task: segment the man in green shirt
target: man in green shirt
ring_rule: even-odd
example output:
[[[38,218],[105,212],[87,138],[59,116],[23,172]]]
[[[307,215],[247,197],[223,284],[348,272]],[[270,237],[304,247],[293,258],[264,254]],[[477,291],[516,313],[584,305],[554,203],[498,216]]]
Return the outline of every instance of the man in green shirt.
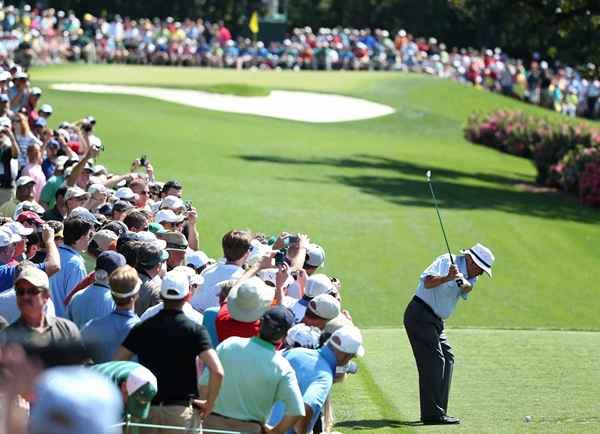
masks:
[[[157,392],[157,380],[150,370],[138,363],[127,361],[113,361],[90,366],[90,368],[109,378],[120,390],[123,398],[125,413],[138,420],[142,420],[147,418],[149,413],[151,402]]]

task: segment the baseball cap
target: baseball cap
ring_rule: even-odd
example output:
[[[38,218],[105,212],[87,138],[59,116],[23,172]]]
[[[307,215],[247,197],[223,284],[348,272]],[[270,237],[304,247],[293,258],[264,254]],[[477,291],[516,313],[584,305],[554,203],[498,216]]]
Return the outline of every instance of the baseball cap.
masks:
[[[22,223],[27,221],[28,222],[32,222],[36,224],[41,225],[45,223],[45,222],[36,212],[30,211],[22,211],[17,217],[17,222]]]
[[[313,298],[308,304],[307,309],[319,317],[326,320],[330,320],[336,317],[340,314],[340,304],[338,300],[332,296],[328,294],[322,294]]]
[[[96,225],[101,223],[100,222],[87,208],[83,207],[77,207],[71,211],[69,215],[69,218],[77,217],[80,218],[85,221]]]
[[[169,256],[168,252],[154,243],[143,243],[140,247],[138,251],[138,264],[146,268],[154,267],[158,264],[167,260]]]
[[[180,300],[186,297],[189,292],[189,279],[187,275],[178,271],[171,271],[166,273],[162,281],[160,293],[161,297],[168,300]]]
[[[160,209],[169,209],[173,210],[182,208],[186,207],[182,199],[176,196],[170,195],[168,196],[167,196],[162,200],[160,205]]]
[[[88,188],[88,193],[92,194],[100,192],[102,193],[106,193],[107,192],[107,188],[102,184],[98,183],[93,183],[95,184],[91,184]]]
[[[95,270],[104,270],[109,274],[119,267],[126,265],[126,261],[124,256],[119,253],[115,251],[105,251],[100,254],[97,259],[96,262]]]
[[[39,112],[50,114],[54,113],[53,112],[53,107],[49,104],[44,104],[40,106]]]
[[[41,117],[40,117],[36,119],[33,124],[34,126],[43,127],[47,126],[47,122],[45,118]]]
[[[119,200],[114,203],[112,207],[113,212],[125,212],[133,208],[133,206],[130,202]]]
[[[1,227],[9,230],[15,234],[21,236],[27,236],[34,232],[32,228],[27,228],[17,221],[12,221],[14,222],[7,223]]]
[[[478,266],[490,277],[492,277],[492,272],[491,268],[495,260],[495,258],[491,250],[483,245],[478,243],[471,248],[467,250],[462,250],[461,252],[469,255]]]
[[[42,94],[42,92],[41,88],[37,87],[32,87],[31,90],[30,94],[32,95],[41,96]]]
[[[72,198],[76,198],[83,197],[89,195],[84,190],[77,186],[73,186],[68,188],[65,194],[64,201],[68,200]]]
[[[188,245],[187,239],[185,237],[181,232],[169,231],[160,235],[161,239],[165,240],[167,243],[166,250],[181,250],[185,251],[187,249]]]
[[[362,343],[363,341],[361,333],[359,329],[353,326],[344,326],[333,333],[328,341],[333,347],[342,352],[349,354],[354,354],[361,358],[364,355],[365,351]]]
[[[197,250],[199,251],[195,251],[185,254],[185,265],[191,266],[195,269],[201,268],[206,265],[211,259],[203,251]]]
[[[50,139],[47,143],[47,147],[50,148],[54,149],[58,149],[60,148],[60,144],[58,140],[54,139]],[[69,157],[63,156],[64,157],[68,160],[68,158]],[[63,164],[64,166],[64,163]]]
[[[5,247],[17,242],[21,241],[21,237],[13,232],[7,228],[4,229],[0,227],[0,247]]]
[[[116,248],[116,243],[118,238],[117,234],[110,230],[102,229],[95,233],[91,241],[96,243],[101,251],[103,252],[108,250],[112,250]]]
[[[121,187],[116,191],[115,195],[119,200],[123,200],[130,201],[135,199],[135,194],[131,188],[127,187]]]
[[[25,72],[21,70],[20,70],[15,73],[14,78],[18,80],[21,79],[26,79],[28,78],[28,74]]]
[[[25,211],[32,211],[38,214],[41,214],[45,212],[44,208],[40,205],[34,201],[24,201],[19,203],[16,207],[15,212],[13,218],[17,219],[19,215]]]
[[[120,422],[123,408],[123,400],[116,386],[108,379],[99,373],[82,367],[67,366],[51,368],[45,371],[40,378],[35,389],[36,405],[32,406],[30,420],[30,434],[115,434],[120,429],[112,427]]]
[[[165,233],[168,232],[163,226],[158,223],[154,222],[153,222],[149,224],[149,231],[157,235],[160,235]]]
[[[157,212],[154,219],[156,223],[160,223],[164,222],[171,223],[179,223],[184,220],[184,216],[180,216],[176,214],[170,209],[163,209]]]
[[[305,264],[312,267],[317,267],[324,266],[325,260],[325,251],[320,245],[311,243],[306,248],[306,257]]]
[[[270,331],[279,331],[285,333],[294,325],[295,321],[293,312],[289,309],[281,305],[277,305],[267,310],[261,318],[261,327],[265,327]]]
[[[132,370],[129,374],[126,381],[126,388],[128,396],[126,404],[126,412],[132,416],[143,419],[147,418],[150,410],[151,402],[157,392],[157,380],[153,373],[145,367],[140,365],[140,366]]]
[[[329,278],[329,277],[324,274],[312,274],[307,280],[304,294],[308,297],[313,298],[321,294],[325,294],[333,292],[336,292],[336,289]]]
[[[17,188],[23,186],[30,184],[35,184],[36,181],[32,178],[28,176],[22,176],[18,178],[15,183]]]
[[[289,347],[300,347],[312,349],[318,348],[321,331],[317,327],[309,326],[303,323],[299,323],[290,328],[287,333],[285,341]]]
[[[232,318],[245,323],[257,321],[267,310],[271,306],[274,296],[274,289],[266,284],[258,278],[254,276],[238,286],[234,286],[228,295],[227,302],[228,308]]]
[[[25,280],[34,286],[38,288],[42,288],[48,291],[50,290],[49,281],[48,275],[43,271],[37,267],[28,265],[23,267],[20,272],[15,279],[15,283],[21,280]]]
[[[162,192],[166,192],[170,189],[182,190],[182,186],[178,181],[174,180],[170,180],[165,183],[162,188]]]
[[[139,241],[150,243],[152,243],[158,246],[158,248],[162,250],[166,248],[166,241],[162,240],[159,240],[156,236],[156,235],[151,232],[147,231],[141,231],[134,234],[134,238]]]
[[[108,175],[108,171],[104,165],[95,165],[93,169],[93,171],[94,175],[98,175],[103,174]]]
[[[127,226],[122,222],[117,220],[113,220],[105,225],[102,229],[105,229],[110,231],[116,234],[118,237],[126,233],[128,230]]]
[[[64,165],[65,165],[68,160],[69,162],[69,157],[67,156],[58,156],[56,160],[57,169],[61,170],[64,169]]]

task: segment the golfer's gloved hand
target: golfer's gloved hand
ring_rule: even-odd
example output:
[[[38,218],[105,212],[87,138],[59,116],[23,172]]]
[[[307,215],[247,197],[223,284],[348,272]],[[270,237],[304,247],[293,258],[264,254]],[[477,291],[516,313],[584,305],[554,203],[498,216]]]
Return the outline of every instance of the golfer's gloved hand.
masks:
[[[454,280],[459,272],[457,266],[453,264],[449,267],[448,273],[446,277],[449,280]]]

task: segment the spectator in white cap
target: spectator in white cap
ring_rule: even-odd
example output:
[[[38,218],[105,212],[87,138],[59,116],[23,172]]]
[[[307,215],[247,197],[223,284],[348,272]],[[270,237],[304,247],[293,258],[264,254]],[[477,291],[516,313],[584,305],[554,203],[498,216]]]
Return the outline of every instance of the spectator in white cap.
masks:
[[[346,366],[354,356],[362,357],[365,353],[362,344],[362,335],[356,327],[345,327],[336,331],[331,337],[325,346],[318,350],[303,348],[293,348],[283,353],[283,357],[289,362],[295,372],[302,395],[306,415],[295,425],[295,433],[311,433],[313,428],[330,393],[336,373],[336,368]],[[268,424],[275,425],[282,420],[287,409],[286,404],[280,401],[274,405]]]
[[[76,207],[75,209],[71,210],[68,216],[70,218],[79,218],[89,223],[94,227],[101,224],[100,222],[94,214],[88,209],[84,207]]]
[[[172,210],[176,214],[182,214],[185,210],[185,203],[179,196],[170,195],[163,198],[160,204],[159,209],[168,209]]]
[[[132,189],[128,187],[119,187],[115,193],[115,197],[119,200],[130,202],[132,205],[135,204],[136,198],[136,196]]]
[[[35,180],[27,176],[22,176],[16,180],[16,187],[15,198],[6,202],[0,206],[0,215],[13,218],[19,204],[23,202],[30,202],[34,203],[34,187],[36,183]],[[40,205],[36,203],[37,206],[41,207]]]
[[[206,401],[197,402],[203,417],[211,413],[223,380],[223,368],[215,352],[211,347],[210,339],[204,327],[191,320],[183,313],[182,309],[189,291],[189,279],[184,273],[173,271],[165,275],[161,289],[161,297],[164,303],[164,308],[154,316],[138,324],[132,329],[115,356],[115,360],[128,360],[136,354],[140,363],[147,368],[156,376],[159,386],[158,392],[152,401],[148,423],[188,427],[193,417],[193,412],[188,406],[189,396],[196,394],[198,381],[196,365],[196,357],[207,367],[209,390]]]
[[[45,104],[41,105],[38,111],[39,116],[48,120],[51,115],[52,117],[53,111],[53,107],[49,104]]]
[[[335,298],[329,294],[321,294],[313,298],[310,302],[309,302],[302,322],[307,325],[319,328],[320,330],[324,330],[327,322],[337,317],[341,311],[340,302]]]
[[[185,259],[184,261],[186,266],[193,268],[195,272],[199,274],[203,272],[206,268],[215,263],[214,259],[208,257],[206,253],[200,250],[186,252]]]
[[[241,230],[232,230],[224,235],[222,241],[222,246],[225,258],[225,263],[219,263],[205,270],[202,274],[205,280],[202,290],[193,297],[191,302],[193,307],[197,310],[201,312],[208,307],[219,306],[218,294],[219,290],[218,283],[227,280],[240,278],[244,272],[242,265],[245,263],[250,251],[251,241],[252,238],[249,232]]]
[[[299,323],[290,328],[286,336],[284,343],[284,347],[287,349],[301,347],[301,348],[316,349],[320,346],[320,342],[321,330],[316,327],[309,326],[303,323]]]
[[[66,209],[66,215],[69,216],[72,210],[78,207],[83,207],[89,198],[89,194],[84,190],[77,186],[68,187],[64,196],[64,201]]]
[[[140,283],[137,271],[128,265],[124,265],[114,270],[109,277],[110,293],[115,305],[114,310],[102,317],[91,320],[80,331],[85,344],[93,350],[94,360],[99,363],[107,362],[111,360],[131,330],[140,320],[134,311],[134,305],[139,295]]]
[[[162,209],[156,213],[154,218],[155,222],[162,225],[166,230],[171,231],[181,231],[183,222],[185,217],[182,215],[178,215],[173,211],[169,209]]]
[[[320,245],[313,243],[307,243],[305,258],[302,267],[308,276],[310,276],[314,274],[318,268],[324,266],[325,262],[325,251]],[[301,299],[303,295],[303,289],[298,281],[296,281],[289,286],[287,293],[288,296],[298,299]]]
[[[451,257],[449,253],[440,256],[421,274],[415,295],[407,307],[404,316],[404,324],[413,352],[418,369],[421,419],[424,424],[458,424],[461,420],[446,415],[454,362],[454,357],[444,330],[444,321],[453,313],[460,298],[466,300],[476,283],[479,276],[485,272],[491,277],[492,273],[491,268],[495,258],[490,249],[478,243],[470,249],[462,251],[462,255]]]
[[[36,400],[31,412],[29,434],[115,434],[120,431],[113,426],[120,422],[123,406],[123,402],[118,389],[112,382],[97,372],[81,367],[56,367],[46,371],[39,380],[35,393]]]
[[[221,343],[228,338],[234,336],[248,338],[258,335],[260,327],[260,319],[265,312],[270,308],[274,297],[274,289],[266,284],[258,277],[254,276],[246,280],[242,283],[233,287],[228,295],[226,303],[222,305],[215,322],[218,339]]]
[[[309,302],[315,297],[322,294],[328,294],[332,295],[336,293],[337,289],[328,276],[324,274],[314,274],[307,279],[303,298],[297,301],[291,308],[294,313],[297,322],[301,322],[304,317]]]
[[[94,284],[74,295],[68,304],[66,309],[68,318],[74,322],[80,329],[89,321],[93,319],[105,316],[113,311],[115,307],[109,284],[109,278],[112,272],[118,268],[127,264],[124,256],[114,251],[107,251],[100,254],[96,260],[95,273],[95,280]]]

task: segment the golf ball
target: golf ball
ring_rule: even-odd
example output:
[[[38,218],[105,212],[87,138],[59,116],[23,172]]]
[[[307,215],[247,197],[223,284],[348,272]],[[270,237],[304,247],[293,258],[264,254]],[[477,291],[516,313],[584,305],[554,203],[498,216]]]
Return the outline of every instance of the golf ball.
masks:
[[[525,422],[531,422],[532,418],[531,416],[525,416],[524,419]]]

